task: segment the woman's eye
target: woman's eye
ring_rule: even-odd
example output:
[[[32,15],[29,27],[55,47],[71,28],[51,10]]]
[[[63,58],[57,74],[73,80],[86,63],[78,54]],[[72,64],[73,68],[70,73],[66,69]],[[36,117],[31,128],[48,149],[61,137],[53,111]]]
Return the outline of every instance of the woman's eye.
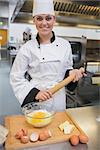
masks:
[[[37,21],[42,21],[44,19],[41,17],[37,17]]]
[[[38,20],[36,21],[43,21],[45,19],[47,21],[49,21],[53,18],[51,16],[47,16],[44,18],[40,16],[39,15],[36,19]]]
[[[47,16],[46,19],[48,21],[49,21],[53,18],[51,16]]]

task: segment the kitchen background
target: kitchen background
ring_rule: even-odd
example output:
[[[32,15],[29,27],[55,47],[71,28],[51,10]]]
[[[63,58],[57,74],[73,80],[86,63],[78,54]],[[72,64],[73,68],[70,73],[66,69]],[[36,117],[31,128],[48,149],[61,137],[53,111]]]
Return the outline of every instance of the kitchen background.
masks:
[[[87,77],[83,78],[79,83],[75,91],[71,92],[66,90],[66,94],[68,97],[66,101],[67,103],[67,108],[74,107],[81,107],[91,105],[96,105],[100,104],[99,102],[100,98],[100,45],[100,4],[99,0],[94,1],[94,0],[87,0],[82,1],[78,0],[54,0],[54,5],[56,16],[57,23],[55,24],[54,31],[57,35],[62,37],[70,41],[72,48],[73,53],[74,67],[77,68],[82,65],[84,65],[87,71]],[[30,30],[33,37],[37,33],[36,29],[32,21],[32,14],[33,0],[0,0],[0,115],[4,115],[18,113],[21,111],[20,106],[17,100],[14,95],[9,82],[9,75],[11,68],[13,62],[18,50],[24,42],[23,39],[23,33],[28,27]]]

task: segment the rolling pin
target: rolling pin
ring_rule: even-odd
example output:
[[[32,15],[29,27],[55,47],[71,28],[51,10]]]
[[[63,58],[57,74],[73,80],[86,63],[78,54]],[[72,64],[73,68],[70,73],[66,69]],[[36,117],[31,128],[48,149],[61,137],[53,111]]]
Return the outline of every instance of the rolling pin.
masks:
[[[76,75],[71,75],[69,76],[57,84],[53,87],[48,90],[53,94],[55,93],[62,88],[68,84],[72,81],[73,81],[73,80],[75,76]]]
[[[54,87],[49,89],[49,90],[53,95],[55,93],[62,88],[67,85],[72,81],[74,80],[75,76],[75,74],[73,74],[69,76],[54,86]],[[84,68],[80,68],[81,72],[84,73]]]

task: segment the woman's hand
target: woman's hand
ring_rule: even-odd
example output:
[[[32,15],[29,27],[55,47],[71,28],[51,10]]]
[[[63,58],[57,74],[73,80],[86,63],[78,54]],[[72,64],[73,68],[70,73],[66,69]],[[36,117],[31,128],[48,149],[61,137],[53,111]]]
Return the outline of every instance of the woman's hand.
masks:
[[[44,101],[48,99],[52,98],[52,93],[50,91],[46,90],[45,91],[41,91],[36,95],[35,99],[38,100]]]
[[[70,71],[69,70],[69,75],[75,74],[75,78],[74,78],[73,82],[79,81],[79,78],[80,80],[83,76],[87,76],[86,75],[84,72],[84,68],[81,67],[80,69],[74,69]]]

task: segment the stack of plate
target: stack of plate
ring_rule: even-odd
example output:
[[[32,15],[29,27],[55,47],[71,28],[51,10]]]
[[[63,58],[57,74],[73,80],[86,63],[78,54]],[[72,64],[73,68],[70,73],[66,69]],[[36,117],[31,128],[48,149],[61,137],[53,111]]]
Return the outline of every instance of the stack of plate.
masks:
[[[1,147],[6,140],[8,133],[8,129],[1,125],[0,126],[0,145]]]

